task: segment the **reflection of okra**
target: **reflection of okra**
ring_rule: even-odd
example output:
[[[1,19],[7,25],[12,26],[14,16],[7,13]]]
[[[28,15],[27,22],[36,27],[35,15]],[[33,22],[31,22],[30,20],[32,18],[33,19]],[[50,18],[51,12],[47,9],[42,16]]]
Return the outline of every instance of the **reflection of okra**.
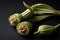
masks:
[[[60,25],[60,24],[59,24],[55,26],[47,25],[42,25],[38,27],[38,31],[34,32],[34,34],[38,34],[37,33],[40,35],[49,35],[50,34],[57,29]]]
[[[23,35],[28,35],[32,28],[32,24],[29,22],[25,21],[20,23],[19,23],[16,28],[16,29],[19,34],[25,36]]]
[[[11,15],[8,20],[9,22],[12,26],[16,26],[21,20],[22,15],[18,13],[14,13],[16,14]]]

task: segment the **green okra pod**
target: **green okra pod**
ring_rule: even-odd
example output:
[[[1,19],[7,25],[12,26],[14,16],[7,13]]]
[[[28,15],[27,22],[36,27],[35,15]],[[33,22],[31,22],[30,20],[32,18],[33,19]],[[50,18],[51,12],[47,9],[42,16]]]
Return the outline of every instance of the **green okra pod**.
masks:
[[[20,23],[16,26],[16,28],[17,32],[21,35],[25,36],[28,35],[32,28],[32,23],[28,22],[29,21],[25,21]]]
[[[21,21],[22,15],[18,13],[14,13],[16,14],[12,14],[11,17],[10,15],[8,20],[9,22],[12,26],[15,26]]]
[[[41,3],[37,3],[39,4],[35,4],[30,7],[33,8],[34,12],[34,14],[42,15],[45,14],[49,14],[60,15],[60,12],[55,9],[49,5]]]
[[[56,10],[52,7],[49,5],[41,3],[32,5],[31,7],[23,1],[24,6],[28,9],[26,10],[25,11],[20,14],[22,14],[22,18],[25,19],[31,18],[34,14],[42,15],[46,14],[50,14],[48,15],[52,14],[56,15],[60,15],[60,12]]]
[[[57,15],[60,13],[57,11],[52,7],[46,4],[42,4],[42,3],[32,5],[31,7],[23,1],[24,6],[28,9],[26,10],[25,11],[21,13],[24,20],[25,19],[31,18],[32,15],[37,14],[39,15],[50,14],[48,15],[52,14]]]
[[[39,16],[35,16],[28,20],[28,21],[33,22],[37,22],[42,20],[48,17],[53,16],[51,15],[43,15]]]
[[[60,24],[59,24],[55,26],[47,25],[41,25],[39,26],[37,31],[33,33],[35,34],[44,35],[48,35],[55,31],[60,25]]]
[[[23,1],[24,6],[28,9],[26,10],[20,14],[22,14],[22,17],[25,21],[25,19],[29,19],[30,18],[35,14],[42,15],[47,14],[51,15],[50,14],[58,15],[60,13],[57,11],[52,7],[46,4],[42,4],[42,3],[32,5],[31,7]]]

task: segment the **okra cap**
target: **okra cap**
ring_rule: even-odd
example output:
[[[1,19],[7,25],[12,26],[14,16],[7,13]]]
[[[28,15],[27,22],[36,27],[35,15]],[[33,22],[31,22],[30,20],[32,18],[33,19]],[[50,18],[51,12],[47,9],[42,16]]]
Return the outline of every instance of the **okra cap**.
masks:
[[[21,21],[21,16],[22,18],[21,14],[17,13],[14,13],[16,14],[12,14],[11,17],[10,15],[8,20],[10,24],[10,25],[15,26]]]
[[[17,32],[21,35],[26,36],[24,35],[28,35],[32,28],[32,24],[29,22],[25,21],[20,23],[16,26],[16,28]]]

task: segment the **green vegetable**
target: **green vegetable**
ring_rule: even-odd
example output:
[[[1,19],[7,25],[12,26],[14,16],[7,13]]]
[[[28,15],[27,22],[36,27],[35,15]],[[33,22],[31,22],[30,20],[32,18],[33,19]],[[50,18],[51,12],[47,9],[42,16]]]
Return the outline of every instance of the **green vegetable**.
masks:
[[[49,15],[52,14],[56,15],[60,15],[60,12],[59,12],[52,7],[46,4],[42,4],[42,3],[32,5],[31,7],[23,1],[24,6],[28,9],[21,13],[22,14],[22,18],[25,19],[23,20],[31,18],[34,14],[40,15],[49,14]]]
[[[28,9],[26,10],[25,11],[20,14],[22,14],[22,18],[25,19],[29,19],[33,14],[33,9],[27,4],[23,1],[24,6]]]
[[[11,17],[10,15],[8,20],[9,22],[12,26],[16,26],[21,20],[22,15],[18,13],[14,13],[16,14],[12,14]]]
[[[60,12],[55,9],[49,5],[41,3],[37,4],[35,4],[30,7],[33,8],[34,12],[34,14],[42,15],[45,14],[49,14],[60,15]]]
[[[23,1],[24,6],[28,9],[26,10],[20,14],[22,14],[22,17],[25,21],[25,19],[29,19],[30,18],[35,14],[42,15],[47,14],[51,15],[49,14],[60,15],[60,12],[56,10],[52,7],[49,5],[41,3],[32,5],[31,7]]]
[[[16,26],[16,28],[17,32],[21,35],[26,36],[24,35],[28,35],[32,28],[32,23],[25,21],[20,23]]]
[[[41,21],[42,20],[48,17],[53,16],[51,15],[43,15],[39,16],[35,16],[28,20],[28,21],[33,22]]]
[[[38,31],[34,32],[34,34],[38,34],[37,33],[40,35],[49,35],[50,34],[57,29],[60,25],[60,24],[59,24],[55,26],[47,25],[42,25],[38,27]]]

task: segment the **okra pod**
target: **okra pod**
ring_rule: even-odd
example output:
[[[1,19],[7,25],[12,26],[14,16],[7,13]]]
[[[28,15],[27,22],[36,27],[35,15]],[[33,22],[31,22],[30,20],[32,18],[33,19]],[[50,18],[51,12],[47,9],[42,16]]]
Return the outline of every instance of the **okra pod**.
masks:
[[[48,35],[55,31],[60,25],[60,24],[59,24],[55,26],[47,25],[41,25],[38,27],[38,31],[34,32],[34,34],[44,35]]]
[[[49,5],[41,3],[32,5],[31,7],[23,1],[24,6],[28,9],[26,10],[25,11],[21,13],[23,18],[24,19],[28,19],[29,18],[34,14],[40,15],[49,14],[49,15],[52,14],[56,15],[60,15],[60,12],[56,10],[52,7]]]
[[[55,9],[49,5],[41,3],[37,4],[35,4],[30,7],[33,8],[34,12],[34,14],[42,15],[45,14],[49,14],[60,15],[60,12]]]
[[[39,16],[35,16],[28,20],[28,21],[33,22],[37,22],[42,20],[48,17],[53,16],[51,15],[43,15]]]

